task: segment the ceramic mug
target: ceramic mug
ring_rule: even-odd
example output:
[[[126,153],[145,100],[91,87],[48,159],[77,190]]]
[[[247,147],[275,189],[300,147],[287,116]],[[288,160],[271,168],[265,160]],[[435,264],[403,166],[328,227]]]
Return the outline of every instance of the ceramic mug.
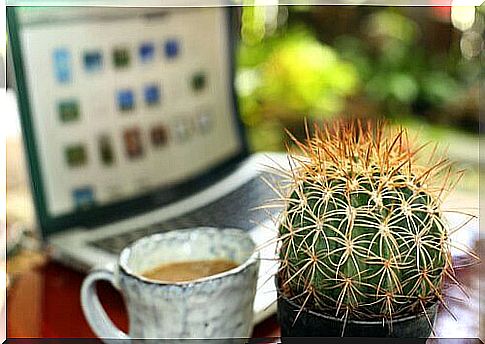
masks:
[[[256,289],[259,264],[258,254],[255,250],[255,245],[247,232],[235,229],[196,228],[177,230],[153,235],[140,239],[124,249],[120,254],[117,264],[112,268],[100,268],[92,270],[83,283],[81,290],[81,302],[86,319],[96,335],[102,338],[120,339],[147,338],[248,338],[252,330],[253,306]],[[187,282],[163,282],[145,278],[141,273],[166,263],[210,259],[229,259],[239,265],[229,271]],[[95,285],[98,280],[106,280],[121,292],[124,298],[129,318],[129,334],[124,333],[115,326],[104,311],[97,295]]]

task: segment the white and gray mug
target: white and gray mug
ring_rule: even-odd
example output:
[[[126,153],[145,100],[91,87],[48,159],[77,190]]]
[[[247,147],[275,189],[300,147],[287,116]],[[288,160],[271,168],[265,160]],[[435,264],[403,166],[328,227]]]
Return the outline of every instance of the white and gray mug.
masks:
[[[93,269],[84,281],[81,290],[81,302],[86,319],[97,336],[113,339],[153,338],[248,338],[252,332],[253,304],[256,291],[259,263],[258,254],[255,250],[255,244],[246,232],[237,229],[196,228],[178,230],[152,235],[138,240],[123,250],[120,255],[117,264],[112,268]],[[235,262],[239,266],[225,272],[188,282],[162,282],[145,278],[142,273],[165,263],[200,260],[227,259]],[[99,280],[107,280],[121,292],[124,298],[129,318],[129,334],[124,333],[115,326],[104,311],[96,293],[95,283]]]

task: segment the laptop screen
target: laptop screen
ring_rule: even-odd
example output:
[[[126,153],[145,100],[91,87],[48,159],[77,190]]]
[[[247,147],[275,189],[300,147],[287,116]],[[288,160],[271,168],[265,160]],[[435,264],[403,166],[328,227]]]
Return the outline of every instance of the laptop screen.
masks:
[[[202,175],[240,154],[244,145],[234,103],[228,10],[220,8],[180,8],[166,9],[55,7],[17,8],[16,14],[18,46],[23,68],[23,81],[28,98],[29,119],[47,216],[54,217],[81,212],[133,199],[156,192],[158,201],[163,197],[163,191]]]

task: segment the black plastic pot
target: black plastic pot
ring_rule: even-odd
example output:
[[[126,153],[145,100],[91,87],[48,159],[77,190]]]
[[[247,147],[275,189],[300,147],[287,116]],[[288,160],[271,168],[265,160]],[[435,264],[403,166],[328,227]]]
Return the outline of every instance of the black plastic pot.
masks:
[[[348,320],[344,327],[344,321],[338,318],[304,309],[301,312],[296,320],[300,307],[278,291],[278,320],[281,327],[281,333],[282,337],[386,337],[411,338],[428,338],[432,330],[428,320],[424,312],[416,315],[393,319],[392,322],[357,320]],[[437,310],[437,302],[426,310],[427,315],[433,324],[436,318]]]

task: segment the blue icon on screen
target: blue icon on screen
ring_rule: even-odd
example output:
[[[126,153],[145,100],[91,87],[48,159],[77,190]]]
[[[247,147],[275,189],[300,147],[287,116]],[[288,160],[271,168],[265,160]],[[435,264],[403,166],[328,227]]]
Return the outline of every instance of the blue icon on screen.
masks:
[[[160,89],[158,85],[149,85],[144,87],[144,95],[145,103],[148,105],[153,105],[159,103],[160,99]]]
[[[131,110],[134,108],[134,104],[135,100],[134,99],[134,95],[133,91],[129,90],[119,90],[117,94],[117,101],[118,109],[121,111],[126,111]]]
[[[103,62],[103,60],[102,53],[98,51],[90,51],[84,53],[84,57],[83,58],[85,70],[89,72],[93,72],[101,70]]]
[[[153,43],[144,43],[140,45],[139,50],[139,55],[142,62],[148,62],[152,60],[153,60],[155,53],[155,48]]]
[[[94,204],[95,201],[94,196],[94,192],[91,186],[84,186],[74,189],[72,193],[74,202],[76,208],[85,208],[90,206]]]
[[[54,62],[54,66],[55,76],[56,80],[60,83],[67,83],[71,81],[72,75],[71,71],[72,67],[72,61],[70,52],[64,48],[60,48],[55,50],[53,54]]]
[[[179,53],[179,44],[177,40],[172,39],[165,41],[165,47],[164,45],[165,52],[165,56],[168,58],[175,58]]]

